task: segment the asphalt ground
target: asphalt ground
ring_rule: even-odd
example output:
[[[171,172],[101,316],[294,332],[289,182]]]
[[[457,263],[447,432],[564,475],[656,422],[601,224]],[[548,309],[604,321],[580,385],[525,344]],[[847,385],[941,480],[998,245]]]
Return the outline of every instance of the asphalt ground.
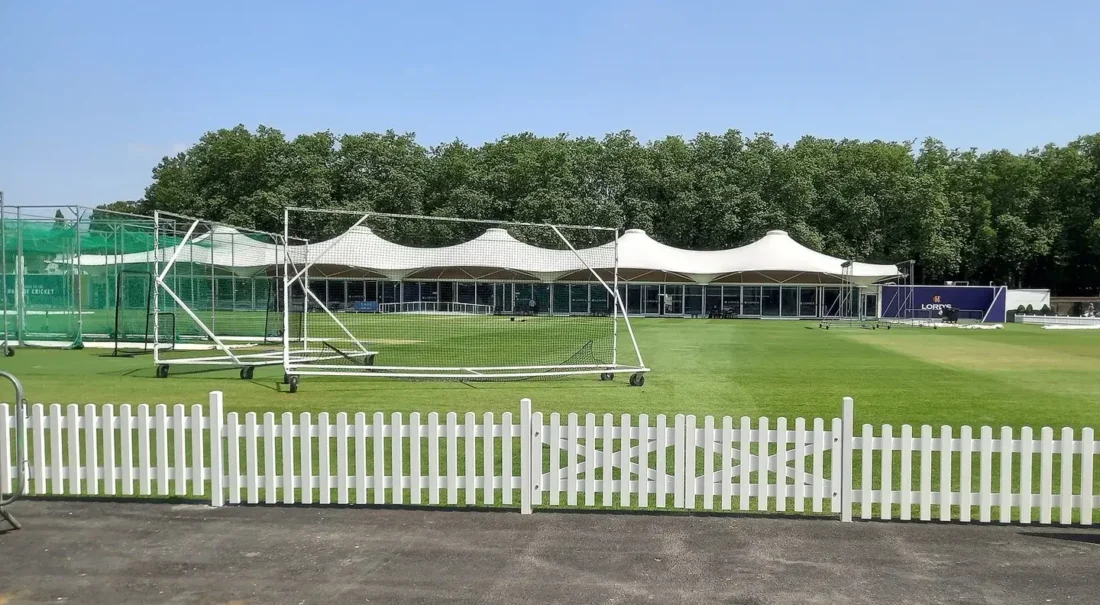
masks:
[[[723,603],[727,604],[978,603],[1100,603],[1100,530],[926,523],[841,522],[825,519],[538,512],[528,516],[510,512],[291,507],[210,507],[196,504],[128,503],[25,500],[9,507],[25,528],[0,534],[0,605],[31,603],[131,604],[184,603],[254,604],[423,603]]]

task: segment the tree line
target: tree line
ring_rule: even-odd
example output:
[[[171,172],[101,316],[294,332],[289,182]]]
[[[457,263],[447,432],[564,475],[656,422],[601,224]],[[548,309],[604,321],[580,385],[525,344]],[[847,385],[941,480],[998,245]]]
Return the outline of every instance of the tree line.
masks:
[[[281,233],[284,205],[513,221],[568,223],[643,229],[664,244],[691,249],[722,249],[750,243],[771,229],[783,229],[802,244],[827,254],[869,262],[895,263],[914,259],[921,282],[934,283],[947,279],[1025,287],[1048,287],[1060,294],[1095,293],[1100,285],[1100,133],[1084,136],[1066,145],[1051,144],[1022,153],[950,149],[931,137],[920,143],[826,139],[807,136],[792,144],[779,144],[767,133],[748,137],[734,130],[641,142],[628,131],[592,137],[508,135],[476,147],[458,141],[425,148],[412,135],[389,132],[336,135],[326,131],[289,138],[277,129],[236,127],[207,133],[192,148],[160,162],[142,200],[113,203],[106,208],[143,213],[158,209]],[[313,239],[335,235],[337,223],[317,218],[297,226],[296,234]]]

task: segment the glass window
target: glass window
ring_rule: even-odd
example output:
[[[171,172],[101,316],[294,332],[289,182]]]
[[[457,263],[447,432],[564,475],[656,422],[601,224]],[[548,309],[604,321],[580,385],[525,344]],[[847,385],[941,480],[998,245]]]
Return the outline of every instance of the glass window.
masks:
[[[476,300],[477,304],[484,305],[491,307],[493,306],[493,285],[486,283],[475,284],[476,290]]]
[[[586,284],[573,284],[569,286],[570,298],[569,312],[572,314],[587,314],[589,311],[589,286]]]
[[[864,316],[871,318],[877,317],[877,294],[867,294],[864,298]]]
[[[345,292],[346,294],[346,280],[328,280],[328,297],[327,305],[330,310],[338,310],[344,308],[346,305]]]
[[[644,312],[647,314],[661,314],[661,301],[660,286],[656,285],[647,285],[642,287],[645,298],[645,305]]]
[[[722,310],[728,313],[741,314],[741,296],[742,290],[741,286],[731,286],[727,285],[722,287]]]
[[[742,286],[742,314],[748,316],[757,316],[761,315],[761,288],[758,286]]]
[[[419,302],[420,300],[419,282],[406,282],[402,284],[403,295],[402,302]]]
[[[437,300],[441,302],[455,302],[455,282],[439,282],[438,285]]]
[[[475,303],[475,283],[459,283],[457,286],[457,302],[471,304]]]
[[[816,317],[818,312],[817,309],[817,287],[803,287],[799,289],[800,304],[799,307],[799,315],[805,317]]]
[[[799,287],[782,287],[781,296],[781,315],[784,317],[797,317],[799,312]]]
[[[776,286],[764,286],[762,289],[762,305],[761,312],[762,316],[773,317],[778,317],[780,314],[780,287]]]
[[[346,285],[347,295],[347,299],[349,306],[353,306],[357,302],[365,301],[364,294],[365,287],[363,281],[359,280],[355,280],[353,281],[348,281]]]
[[[701,315],[703,312],[703,286],[685,286],[685,313],[692,315]]]
[[[722,286],[705,286],[705,308],[708,313],[720,311],[722,307]]]
[[[536,312],[542,314],[549,314],[551,310],[551,296],[549,284],[532,284],[532,295],[537,303]]]
[[[675,285],[667,285],[665,288],[664,313],[667,315],[682,315],[684,312],[684,307],[683,286]]]
[[[823,309],[822,314],[826,317],[835,317],[839,316],[839,304],[840,288],[836,287],[823,287],[822,297]]]
[[[422,282],[419,284],[420,288],[420,300],[425,301],[438,301],[438,288],[439,284],[436,282]]]
[[[625,292],[626,296],[625,300],[628,313],[632,315],[639,314],[642,312],[642,288],[638,285],[628,285]]]
[[[552,286],[553,296],[553,313],[565,315],[570,313],[570,287],[566,284],[556,284]]]

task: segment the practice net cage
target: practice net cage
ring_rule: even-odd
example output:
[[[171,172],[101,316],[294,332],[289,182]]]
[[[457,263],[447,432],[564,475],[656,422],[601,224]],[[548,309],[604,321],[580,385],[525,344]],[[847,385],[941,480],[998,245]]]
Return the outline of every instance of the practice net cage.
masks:
[[[151,259],[152,305],[148,318],[153,339],[153,360],[158,378],[167,377],[172,366],[194,366],[210,369],[237,367],[243,379],[252,379],[255,367],[284,365],[284,337],[279,296],[281,280],[278,270],[285,265],[288,247],[285,236],[159,211],[154,214],[154,252]],[[304,240],[289,245],[305,248]],[[140,289],[141,283],[135,280],[134,286]]]
[[[642,386],[647,369],[616,288],[618,281],[617,229],[293,208],[286,210],[286,233],[308,233],[317,242],[287,255],[301,267],[286,267],[284,321],[288,332],[286,382],[296,391],[300,376],[365,376],[416,379],[513,380],[589,374],[606,381],[628,372],[633,385]],[[562,299],[570,311],[560,313]]]
[[[6,354],[14,354],[14,347],[82,348],[87,345],[117,350],[131,343],[144,348],[152,341],[147,327],[152,281],[150,270],[141,266],[153,250],[153,218],[80,206],[0,206],[0,276],[3,282],[3,344]]]

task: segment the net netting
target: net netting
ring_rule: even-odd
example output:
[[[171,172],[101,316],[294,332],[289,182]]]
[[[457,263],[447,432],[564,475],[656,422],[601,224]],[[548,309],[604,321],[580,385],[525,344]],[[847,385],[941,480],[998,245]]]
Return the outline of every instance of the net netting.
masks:
[[[538,374],[610,368],[636,356],[621,313],[614,313],[615,301],[612,288],[616,277],[616,231],[608,229],[308,211],[289,211],[289,230],[329,236],[303,249],[292,249],[291,256],[302,266],[297,280],[291,271],[288,323],[292,335],[315,352],[312,369],[348,370],[369,373],[450,375],[475,378],[503,374]],[[319,360],[333,351],[341,353],[339,360]]]
[[[112,341],[118,333],[116,308],[123,301],[128,311],[136,306],[147,306],[148,288],[143,296],[128,289],[124,298],[118,295],[123,273],[138,270],[153,249],[153,219],[96,209],[69,207],[56,211],[55,216],[40,216],[55,209],[5,208],[2,222],[3,238],[4,326],[8,339],[24,346],[80,346],[86,341]],[[127,338],[135,338],[138,333],[127,326]],[[132,299],[141,296],[146,297],[139,302]]]
[[[260,350],[281,350],[282,316],[276,305],[281,279],[277,274],[285,249],[281,236],[200,220],[163,214],[158,217],[156,254],[159,264],[149,267],[148,273],[124,275],[124,295],[145,286],[146,275],[152,277],[158,270],[161,276],[146,329],[157,331],[158,352],[172,348],[180,358],[201,357],[196,351],[207,351],[217,348],[239,351],[245,356]],[[139,296],[135,293],[132,298],[127,298],[124,307],[134,306],[126,324],[128,329],[137,329],[143,321],[138,308]]]

